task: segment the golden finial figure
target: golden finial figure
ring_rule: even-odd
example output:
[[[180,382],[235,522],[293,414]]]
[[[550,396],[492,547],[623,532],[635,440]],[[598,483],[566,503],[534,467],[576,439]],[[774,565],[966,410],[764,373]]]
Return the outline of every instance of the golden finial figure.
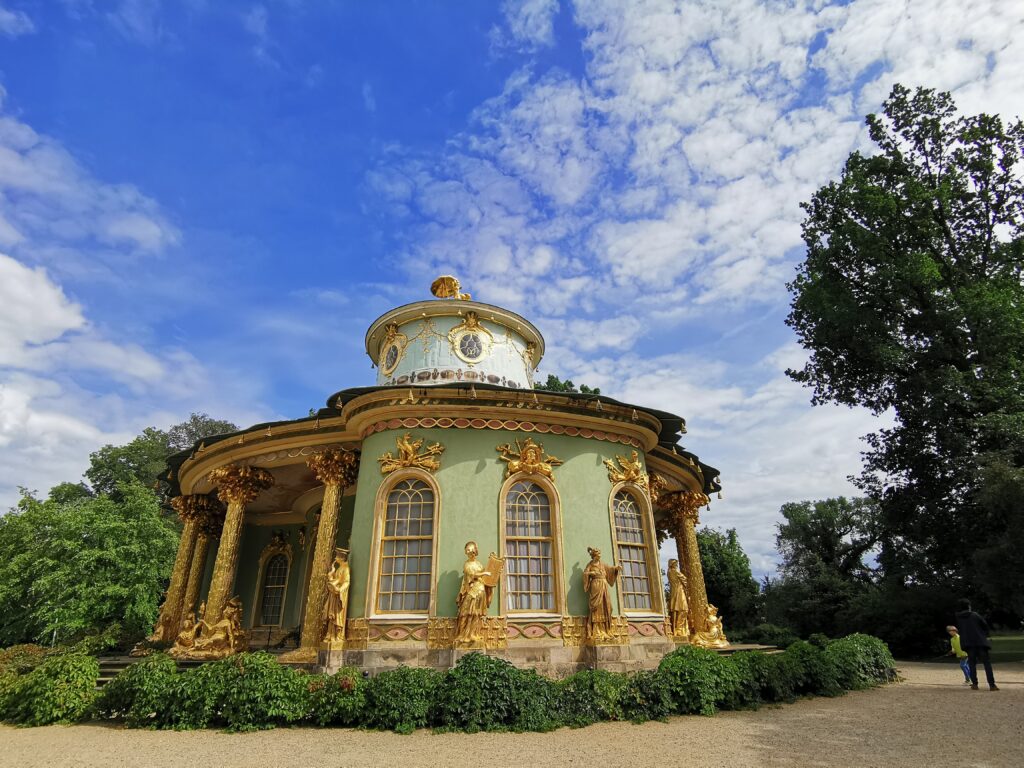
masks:
[[[451,298],[468,301],[472,299],[470,293],[462,293],[460,281],[452,275],[442,275],[433,281],[431,287],[431,291],[434,296],[441,299]]]

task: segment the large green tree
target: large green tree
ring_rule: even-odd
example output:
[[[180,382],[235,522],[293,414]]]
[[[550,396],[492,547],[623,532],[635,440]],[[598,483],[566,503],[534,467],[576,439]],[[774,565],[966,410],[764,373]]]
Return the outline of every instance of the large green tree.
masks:
[[[0,645],[24,642],[60,643],[104,630],[117,623],[127,637],[140,637],[151,628],[156,617],[159,599],[175,557],[178,535],[173,523],[161,515],[158,500],[149,488],[137,482],[120,485],[117,501],[106,495],[71,498],[63,494],[40,501],[26,492],[16,508],[0,518],[0,637]]]
[[[879,538],[879,510],[877,502],[869,499],[848,499],[841,497],[822,500],[787,503],[780,508],[783,519],[777,526],[776,545],[781,557],[780,578],[767,582],[764,594],[764,609],[768,622],[789,627],[804,637],[817,631],[834,636],[862,630],[861,605],[866,596],[875,590],[873,557]]]
[[[238,427],[230,422],[216,419],[202,413],[193,413],[186,421],[175,425],[166,431],[151,427],[144,429],[143,433],[124,445],[117,446],[109,444],[90,454],[90,464],[85,473],[94,493],[118,497],[120,484],[139,482],[154,489],[158,488],[158,475],[165,469],[167,457],[187,448],[207,437],[237,431]]]
[[[792,284],[792,310],[787,321],[811,356],[803,368],[788,373],[813,389],[813,401],[859,405],[894,416],[893,425],[869,436],[861,487],[881,502],[880,563],[890,585],[944,585],[951,589],[977,589],[994,601],[1003,599],[999,582],[1011,582],[1019,595],[1024,577],[1020,558],[1006,555],[1024,549],[1020,475],[1024,460],[1024,198],[1024,126],[989,115],[960,116],[949,94],[895,86],[880,114],[867,116],[868,132],[878,151],[849,156],[840,179],[820,189],[807,204],[803,232],[808,254]]]
[[[697,531],[697,538],[707,594],[709,602],[719,608],[720,615],[728,621],[728,625],[738,628],[751,626],[757,620],[759,599],[759,585],[753,577],[749,558],[740,545],[736,530],[732,528],[725,531],[705,527]]]

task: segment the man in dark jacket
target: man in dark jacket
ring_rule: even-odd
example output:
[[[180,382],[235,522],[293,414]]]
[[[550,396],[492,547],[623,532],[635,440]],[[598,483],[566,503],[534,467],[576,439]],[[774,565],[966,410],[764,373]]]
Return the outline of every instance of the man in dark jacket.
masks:
[[[960,636],[962,648],[968,653],[968,660],[972,690],[978,690],[977,664],[980,660],[984,666],[990,691],[999,690],[995,683],[990,658],[991,643],[989,638],[990,630],[985,620],[978,614],[972,611],[969,601],[965,599],[960,599],[957,606],[959,610],[955,615],[955,622]]]

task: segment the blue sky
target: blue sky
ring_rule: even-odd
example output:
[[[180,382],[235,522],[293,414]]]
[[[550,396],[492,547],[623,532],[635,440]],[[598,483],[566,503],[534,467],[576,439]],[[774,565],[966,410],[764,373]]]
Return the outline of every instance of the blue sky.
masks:
[[[302,416],[332,391],[374,380],[361,344],[366,325],[390,306],[424,298],[435,274],[455,272],[476,298],[518,310],[536,323],[549,342],[541,376],[552,372],[597,386],[612,396],[677,412],[689,419],[686,447],[722,469],[726,492],[703,522],[737,527],[759,573],[772,568],[774,527],[781,502],[852,492],[845,478],[859,469],[860,436],[885,422],[857,410],[809,407],[808,394],[781,373],[803,358],[784,322],[788,304],[785,286],[801,256],[799,203],[837,173],[850,150],[867,148],[862,123],[896,81],[953,90],[964,111],[1024,115],[1024,3],[973,2],[969,19],[949,0],[822,2],[707,2],[519,0],[497,3],[156,0],[0,0],[0,508],[14,501],[18,484],[41,490],[81,474],[90,451],[200,410],[241,423]]]

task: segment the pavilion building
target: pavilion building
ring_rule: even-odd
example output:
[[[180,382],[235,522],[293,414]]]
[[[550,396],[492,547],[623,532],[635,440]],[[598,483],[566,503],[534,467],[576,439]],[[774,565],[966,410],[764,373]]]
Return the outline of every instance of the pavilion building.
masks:
[[[375,672],[402,664],[448,668],[462,652],[477,648],[557,676],[588,666],[622,670],[650,668],[679,642],[725,645],[721,624],[708,606],[695,532],[699,511],[719,489],[718,472],[678,444],[686,424],[680,416],[594,394],[558,393],[534,388],[533,374],[545,352],[545,341],[533,323],[506,309],[473,300],[447,275],[431,286],[436,299],[395,307],[370,324],[364,348],[377,368],[376,384],[335,392],[315,415],[216,436],[172,457],[165,477],[184,526],[176,561],[153,640],[173,645],[172,654],[186,658],[216,658],[241,650],[288,648],[282,659],[332,669],[345,663]],[[468,583],[467,542],[475,542],[488,571],[483,611],[468,642],[459,610]],[[675,537],[682,575],[685,621],[672,623],[659,560],[659,537]],[[593,590],[583,583],[591,558],[594,549],[607,572],[610,613],[601,632],[592,631]]]

